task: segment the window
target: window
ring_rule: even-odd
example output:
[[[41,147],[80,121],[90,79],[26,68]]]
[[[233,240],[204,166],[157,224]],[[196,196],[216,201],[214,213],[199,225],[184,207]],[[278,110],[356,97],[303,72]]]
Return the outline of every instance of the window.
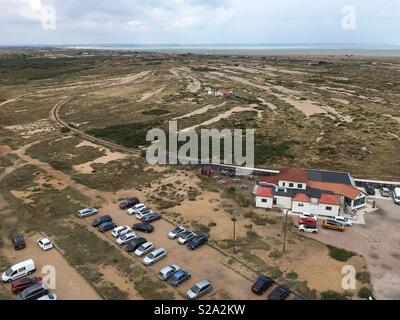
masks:
[[[326,210],[328,211],[332,211],[332,207],[328,206],[326,206]]]
[[[267,203],[267,199],[264,198],[262,199],[261,200],[262,203]]]
[[[294,187],[294,184],[293,183],[289,183],[289,187],[292,188]]]
[[[301,188],[302,190],[303,186],[302,184],[298,184],[297,186],[300,190]]]
[[[285,187],[286,186],[286,182],[283,182],[282,185],[283,186]]]
[[[298,206],[300,207],[304,207],[304,203],[299,203]]]

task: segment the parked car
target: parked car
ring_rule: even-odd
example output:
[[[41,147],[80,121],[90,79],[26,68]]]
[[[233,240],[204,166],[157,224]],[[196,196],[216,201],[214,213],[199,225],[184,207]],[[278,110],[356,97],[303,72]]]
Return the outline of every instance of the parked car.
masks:
[[[299,225],[305,224],[312,225],[316,225],[317,223],[317,221],[315,219],[311,218],[305,218],[301,219],[300,217],[299,221]]]
[[[149,213],[143,216],[141,220],[142,222],[149,223],[156,221],[161,219],[161,215],[158,213],[156,213],[152,212],[154,213]]]
[[[16,297],[16,300],[35,300],[47,294],[48,294],[49,291],[47,287],[44,283],[40,282],[38,283],[33,285],[20,292]]]
[[[146,205],[142,203],[139,203],[135,205],[127,210],[127,213],[130,215],[136,214],[139,211],[137,210],[141,210],[146,209]]]
[[[154,231],[154,226],[153,226],[149,223],[139,223],[132,226],[132,230],[138,231],[146,233],[150,233]]]
[[[287,286],[283,285],[276,288],[269,294],[267,299],[270,300],[283,300],[289,295],[290,291],[290,290]]]
[[[368,195],[375,195],[376,193],[375,189],[372,185],[368,184],[366,184],[365,187],[364,187],[367,194]]]
[[[316,224],[300,224],[298,230],[301,232],[315,233],[314,234],[318,233],[318,228]]]
[[[192,240],[188,242],[187,246],[190,250],[194,250],[207,243],[208,242],[208,238],[206,236],[200,235],[196,235]]]
[[[148,208],[142,208],[144,209],[137,210],[135,216],[138,220],[141,220],[143,216],[147,215],[145,214],[153,213],[153,211]]]
[[[115,228],[114,228],[112,232],[112,236],[116,238],[117,238],[133,230],[128,226],[119,226]]]
[[[182,233],[178,239],[178,243],[182,244],[186,244],[193,239],[196,235],[194,232],[188,231],[184,231],[186,232]]]
[[[126,210],[130,208],[139,203],[140,203],[139,199],[135,197],[131,197],[133,198],[128,198],[122,201],[119,205],[120,209]]]
[[[98,213],[98,209],[94,208],[86,208],[81,210],[80,209],[77,213],[77,216],[81,218],[85,218],[90,216],[95,215]]]
[[[180,235],[186,231],[186,229],[184,227],[180,226],[173,229],[173,230],[168,233],[168,238],[171,239],[175,239],[180,236]]]
[[[169,278],[168,282],[172,285],[176,287],[177,287],[183,283],[191,278],[191,274],[190,273],[183,270],[180,270],[176,272]]]
[[[160,280],[166,281],[167,280],[175,273],[182,269],[178,266],[173,264],[174,265],[170,265],[160,270],[160,271],[157,276]]]
[[[11,282],[11,289],[13,294],[17,294],[22,291],[31,286],[42,281],[42,278],[40,277],[24,277]]]
[[[381,186],[379,189],[380,193],[382,197],[390,197],[390,192],[389,188],[385,186]]]
[[[260,275],[253,284],[251,289],[255,294],[260,295],[262,294],[270,288],[274,283],[274,281],[269,277],[262,275]]]
[[[348,219],[342,216],[336,216],[332,219],[334,220],[342,224],[342,225],[346,227],[350,227],[352,226],[352,222]]]
[[[324,220],[322,226],[323,228],[328,229],[344,232],[345,231],[345,227],[339,222],[336,221],[332,219],[326,219],[328,220]]]
[[[125,245],[132,240],[136,238],[137,238],[137,234],[135,232],[131,231],[131,232],[126,233],[122,235],[117,239],[117,243],[119,246],[123,246]]]
[[[166,251],[164,248],[160,248],[158,249],[157,249],[148,254],[143,260],[143,264],[148,266],[153,264],[166,257],[167,252]]]
[[[126,245],[125,250],[128,252],[133,252],[137,249],[142,245],[148,241],[146,239],[141,237],[137,237],[132,240]]]
[[[14,235],[13,235],[11,240],[15,250],[20,250],[26,247],[25,241],[22,235],[20,234],[16,234]]]
[[[2,281],[5,282],[10,282],[19,278],[32,274],[36,269],[35,262],[31,259],[27,260],[19,263],[12,266],[6,271],[3,273],[2,277]]]
[[[152,251],[154,248],[154,246],[152,242],[147,242],[143,244],[140,247],[134,251],[135,255],[141,257]]]
[[[116,228],[118,226],[115,223],[111,222],[107,222],[102,224],[98,227],[98,230],[103,233],[110,231]]]
[[[50,293],[48,294],[43,296],[35,300],[46,300],[48,301],[52,300],[50,301],[58,300],[58,298],[56,294]]]
[[[104,215],[100,217],[99,217],[92,222],[92,226],[94,227],[97,227],[104,223],[109,222],[113,221],[112,220],[112,218],[108,215]]]
[[[315,221],[319,220],[317,219],[317,215],[307,212],[305,212],[300,215],[300,219],[306,219],[310,218],[315,220]]]
[[[395,203],[399,205],[400,205],[400,187],[396,187],[393,192],[393,198]]]
[[[47,238],[42,238],[38,240],[37,239],[37,243],[42,250],[45,251],[49,250],[53,248],[53,245],[51,241]]]
[[[192,300],[197,299],[212,291],[212,286],[210,281],[206,280],[202,280],[197,283],[190,289],[188,290],[186,294],[188,299]]]

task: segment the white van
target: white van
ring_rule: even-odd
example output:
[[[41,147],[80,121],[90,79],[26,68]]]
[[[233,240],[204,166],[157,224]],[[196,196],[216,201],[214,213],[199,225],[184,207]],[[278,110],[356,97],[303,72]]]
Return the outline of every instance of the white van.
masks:
[[[2,277],[2,281],[5,282],[10,282],[16,279],[29,275],[35,271],[36,269],[34,261],[31,259],[19,263],[10,267],[8,270],[3,273]]]
[[[394,190],[393,195],[394,201],[395,203],[400,205],[400,187],[396,187]]]

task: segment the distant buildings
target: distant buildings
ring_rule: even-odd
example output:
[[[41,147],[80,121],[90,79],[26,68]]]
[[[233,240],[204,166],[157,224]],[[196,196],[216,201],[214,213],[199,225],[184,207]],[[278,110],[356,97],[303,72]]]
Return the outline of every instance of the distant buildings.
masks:
[[[274,206],[284,209],[288,209],[296,213],[300,213],[309,212],[324,216],[337,216],[342,209],[355,210],[366,206],[366,196],[363,192],[356,188],[352,177],[347,173],[329,171],[311,170],[306,170],[294,168],[281,169],[278,175],[274,176],[262,176],[259,182],[255,187],[254,191],[255,197],[255,206],[263,208],[271,208]]]
[[[209,96],[222,97],[228,97],[233,95],[233,91],[225,89],[220,89],[215,91],[209,88],[208,87],[207,92]]]

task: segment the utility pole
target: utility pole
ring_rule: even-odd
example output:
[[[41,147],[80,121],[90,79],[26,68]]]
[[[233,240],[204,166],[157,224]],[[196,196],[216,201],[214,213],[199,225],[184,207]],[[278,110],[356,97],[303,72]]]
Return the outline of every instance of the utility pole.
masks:
[[[285,217],[284,228],[284,234],[283,249],[283,253],[285,253],[286,247],[286,241],[287,227],[288,211],[287,209],[286,211]]]
[[[235,255],[236,253],[236,223],[237,219],[236,216],[236,212],[233,217],[232,216],[231,220],[233,223],[233,251]]]

